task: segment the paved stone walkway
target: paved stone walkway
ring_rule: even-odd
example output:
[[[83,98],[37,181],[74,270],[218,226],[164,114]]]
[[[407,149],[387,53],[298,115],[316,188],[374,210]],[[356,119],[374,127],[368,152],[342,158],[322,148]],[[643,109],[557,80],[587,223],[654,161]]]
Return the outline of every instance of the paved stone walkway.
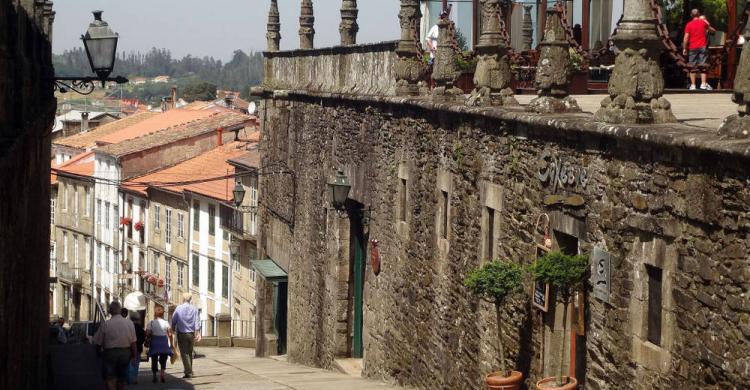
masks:
[[[737,113],[736,106],[731,100],[731,93],[716,92],[710,93],[694,93],[666,94],[665,97],[671,102],[673,111],[678,120],[684,124],[712,129],[717,129],[720,125],[725,117]],[[597,94],[593,95],[577,95],[573,96],[578,102],[583,111],[591,113],[595,112],[600,106],[600,102],[606,95]],[[534,95],[517,95],[517,99],[521,104],[525,105],[535,97]]]
[[[298,365],[267,358],[255,358],[253,349],[231,348],[214,348],[198,347],[199,358],[194,360],[194,370],[197,376],[192,379],[180,379],[183,373],[181,362],[176,362],[175,366],[167,365],[167,383],[151,383],[150,361],[142,363],[138,384],[127,386],[126,389],[153,390],[191,389],[206,390],[213,389],[250,390],[370,390],[404,389],[399,387],[360,378],[356,378],[330,371]]]

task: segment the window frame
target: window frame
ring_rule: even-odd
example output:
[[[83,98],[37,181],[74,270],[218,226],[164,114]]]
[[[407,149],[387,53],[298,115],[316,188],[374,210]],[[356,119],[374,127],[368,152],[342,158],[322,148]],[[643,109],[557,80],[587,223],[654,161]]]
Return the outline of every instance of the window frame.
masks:
[[[197,254],[193,254],[192,257],[192,281],[191,281],[193,286],[198,287],[200,286],[200,256]]]
[[[208,271],[207,280],[208,286],[207,291],[211,293],[215,293],[215,272],[216,264],[215,260],[209,258],[208,261]]]

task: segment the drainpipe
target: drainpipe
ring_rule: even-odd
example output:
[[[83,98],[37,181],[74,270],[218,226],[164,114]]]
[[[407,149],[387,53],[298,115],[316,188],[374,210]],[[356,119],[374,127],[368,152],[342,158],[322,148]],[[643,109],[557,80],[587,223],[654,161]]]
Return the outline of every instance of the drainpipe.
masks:
[[[92,182],[91,191],[92,195],[90,198],[91,202],[92,226],[92,230],[90,250],[90,271],[91,289],[90,310],[89,320],[92,321],[95,316],[97,298],[96,296],[95,281],[95,267],[96,261],[95,257],[96,239],[96,199],[96,195],[94,189],[94,182]]]
[[[81,112],[81,117],[80,132],[83,133],[87,132],[89,127],[89,112]]]
[[[223,144],[223,139],[222,141],[223,135],[223,129],[222,127],[218,127],[217,130],[217,146],[222,146]]]

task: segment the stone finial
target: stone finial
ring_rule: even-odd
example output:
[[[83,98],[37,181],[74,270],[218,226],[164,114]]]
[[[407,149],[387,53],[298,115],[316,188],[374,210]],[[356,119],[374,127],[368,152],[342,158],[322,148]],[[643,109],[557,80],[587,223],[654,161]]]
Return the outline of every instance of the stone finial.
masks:
[[[656,30],[656,21],[648,0],[624,0],[623,20],[614,39],[616,47],[620,50],[616,57],[615,66],[610,78],[608,88],[609,96],[602,100],[601,107],[595,114],[596,120],[609,123],[628,124],[674,123],[676,119],[672,112],[670,103],[663,97],[664,81],[659,61],[662,44]]]
[[[314,37],[315,33],[314,26],[314,17],[312,0],[301,0],[300,26],[299,32],[300,42],[300,48],[305,49],[312,49],[314,46]]]
[[[535,83],[537,89],[538,97],[532,100],[526,108],[526,111],[544,113],[581,112],[580,108],[575,100],[568,96],[568,86],[570,78],[571,63],[569,50],[570,46],[565,36],[565,31],[561,20],[562,12],[557,6],[546,10],[546,25],[544,38],[540,44],[540,57],[537,64]]]
[[[467,102],[470,105],[517,105],[518,103],[514,97],[510,84],[512,80],[512,76],[507,48],[501,34],[500,19],[502,15],[500,0],[482,0],[481,7],[481,32],[478,44],[475,50],[477,54],[477,64],[474,77],[475,89]]]
[[[744,138],[750,138],[750,109],[750,50],[748,50],[748,41],[750,38],[750,31],[745,27],[744,34],[745,41],[734,79],[732,101],[737,104],[737,114],[727,117],[718,130],[720,136],[727,138],[741,139]]]
[[[356,44],[356,36],[359,29],[357,22],[358,12],[356,0],[342,0],[341,15],[341,21],[339,29],[341,37],[341,45],[352,45]]]
[[[453,49],[452,43],[453,39],[452,22],[447,16],[441,17],[437,23],[439,30],[437,49],[435,55],[432,77],[435,82],[436,86],[433,91],[433,100],[440,101],[451,101],[464,92],[460,89],[456,88],[454,84],[459,75],[459,72],[456,65],[456,54]]]
[[[280,29],[280,16],[277,3],[277,0],[271,0],[270,6],[268,14],[267,29],[267,51],[279,51],[279,46],[281,38]]]
[[[533,28],[531,10],[532,12],[532,5],[524,5],[524,17],[522,25],[522,34],[523,38],[522,43],[522,50],[527,51],[531,50],[533,41]]]
[[[396,88],[396,94],[401,95],[418,95],[425,91],[422,81],[426,77],[427,68],[419,54],[417,48],[419,44],[418,37],[418,28],[422,15],[420,9],[420,0],[401,0],[399,16],[401,32],[401,36],[396,51],[398,59],[394,67],[394,71],[397,79]]]

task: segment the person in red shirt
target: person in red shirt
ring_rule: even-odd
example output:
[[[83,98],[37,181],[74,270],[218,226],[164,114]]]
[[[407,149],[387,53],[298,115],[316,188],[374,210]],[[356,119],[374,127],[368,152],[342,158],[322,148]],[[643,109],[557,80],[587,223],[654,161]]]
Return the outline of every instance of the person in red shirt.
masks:
[[[691,14],[692,20],[686,24],[684,33],[683,44],[683,55],[689,55],[689,64],[700,69],[701,79],[701,84],[700,89],[705,90],[710,90],[713,88],[707,83],[706,64],[708,57],[707,39],[706,35],[707,31],[715,32],[716,31],[704,17],[702,17],[698,9],[692,9]],[[689,75],[691,84],[689,90],[696,90],[696,68],[693,68]]]

